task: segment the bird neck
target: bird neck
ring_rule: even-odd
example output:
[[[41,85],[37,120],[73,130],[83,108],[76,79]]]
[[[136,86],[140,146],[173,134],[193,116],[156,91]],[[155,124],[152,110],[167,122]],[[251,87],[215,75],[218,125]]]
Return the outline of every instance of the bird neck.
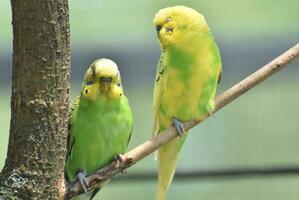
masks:
[[[185,69],[192,65],[196,61],[197,57],[194,55],[196,52],[185,51],[185,49],[182,49],[175,46],[171,46],[165,50],[165,54],[166,62],[167,62],[166,66],[174,68],[178,68]]]

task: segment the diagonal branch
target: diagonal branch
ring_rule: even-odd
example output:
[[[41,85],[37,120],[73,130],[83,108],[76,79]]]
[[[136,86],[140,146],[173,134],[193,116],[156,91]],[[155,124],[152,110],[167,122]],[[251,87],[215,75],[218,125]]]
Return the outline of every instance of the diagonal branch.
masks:
[[[162,132],[158,135],[138,146],[124,155],[125,159],[122,161],[114,161],[106,166],[105,168],[99,170],[95,173],[87,177],[90,186],[90,190],[96,186],[99,186],[115,175],[121,172],[158,149],[165,144],[169,142],[178,136],[174,128],[170,126],[170,128]],[[272,75],[287,67],[287,65],[299,57],[299,43],[298,43],[287,51],[266,65],[261,68],[257,71],[229,89],[215,99],[216,107],[213,113],[217,112],[219,110],[236,99],[249,90],[268,78]],[[73,182],[68,185],[67,197],[73,197],[84,192],[78,182]],[[199,121],[189,121],[184,123],[185,130],[189,130],[210,116],[206,115]]]

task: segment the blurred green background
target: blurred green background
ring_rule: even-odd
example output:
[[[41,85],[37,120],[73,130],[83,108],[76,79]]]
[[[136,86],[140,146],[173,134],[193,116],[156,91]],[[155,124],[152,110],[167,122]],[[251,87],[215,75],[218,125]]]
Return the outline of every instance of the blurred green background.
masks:
[[[182,4],[195,8],[205,16],[220,48],[223,62],[223,76],[218,91],[220,93],[259,68],[299,41],[299,0],[293,0],[240,0],[214,1],[204,0],[174,1],[158,0],[140,1],[92,0],[86,1],[70,0],[70,7],[72,58],[71,78],[72,84],[72,98],[79,92],[81,80],[86,69],[96,58],[105,57],[113,59],[118,64],[122,74],[126,94],[130,100],[135,119],[134,132],[131,140],[130,149],[145,140],[151,137],[152,118],[151,109],[154,75],[160,52],[152,19],[157,10],[166,6]],[[197,170],[242,167],[292,165],[299,164],[299,110],[298,106],[299,98],[299,62],[297,61],[284,71],[267,80],[203,123],[192,130],[182,151],[178,170]],[[176,200],[182,199],[189,200],[207,199],[212,200],[250,200],[278,200],[282,199],[297,200],[299,196],[299,176],[278,176],[270,178],[259,177],[236,179],[195,180],[182,182],[174,180],[169,192],[169,199]],[[8,139],[10,112],[10,89],[12,46],[11,14],[9,1],[0,1],[0,8],[0,169],[4,164]],[[124,183],[111,181],[102,191],[97,199],[153,199],[155,190],[155,182],[151,181]],[[152,155],[129,169],[128,173],[153,171],[156,165]]]

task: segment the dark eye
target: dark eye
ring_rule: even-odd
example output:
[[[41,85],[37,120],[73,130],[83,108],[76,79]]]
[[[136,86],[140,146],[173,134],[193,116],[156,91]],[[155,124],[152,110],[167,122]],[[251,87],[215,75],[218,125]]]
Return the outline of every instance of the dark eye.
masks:
[[[169,16],[168,19],[167,17],[165,21],[168,22],[172,21],[172,20]]]
[[[90,85],[93,84],[93,81],[88,81],[87,80],[86,85]]]
[[[86,94],[88,94],[88,90],[86,88],[85,93]]]
[[[121,84],[119,83],[116,84],[118,85],[116,86],[121,87]]]

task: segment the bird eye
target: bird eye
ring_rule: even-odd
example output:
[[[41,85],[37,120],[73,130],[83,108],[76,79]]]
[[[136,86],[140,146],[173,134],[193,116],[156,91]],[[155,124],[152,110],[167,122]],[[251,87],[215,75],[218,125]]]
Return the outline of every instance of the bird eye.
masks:
[[[121,84],[119,83],[116,84],[118,85],[116,86],[121,87]]]
[[[88,90],[86,88],[85,93],[88,94]]]
[[[172,20],[169,16],[168,19],[167,17],[165,21],[168,22],[172,21]]]
[[[162,26],[161,25],[157,25],[156,27],[156,31],[159,32],[162,28]]]
[[[90,85],[94,83],[92,81],[88,81],[87,80],[86,85]]]

